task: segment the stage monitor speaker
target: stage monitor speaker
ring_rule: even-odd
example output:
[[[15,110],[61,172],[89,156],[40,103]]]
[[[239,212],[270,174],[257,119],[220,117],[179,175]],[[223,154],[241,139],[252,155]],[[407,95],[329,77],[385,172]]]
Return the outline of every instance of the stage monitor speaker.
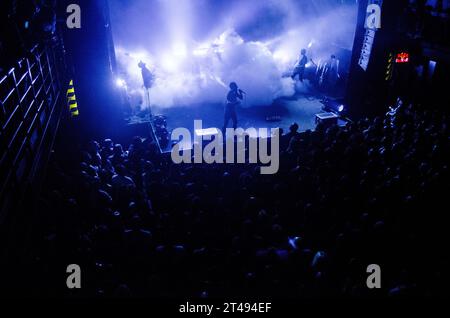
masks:
[[[338,124],[338,120],[339,116],[334,113],[330,112],[327,112],[323,113],[319,113],[315,115],[316,117],[316,124],[322,123],[325,127],[326,128],[333,126]]]
[[[205,129],[196,129],[195,131],[195,135],[202,138],[209,136],[214,136],[219,134],[221,132],[216,128],[209,128]]]

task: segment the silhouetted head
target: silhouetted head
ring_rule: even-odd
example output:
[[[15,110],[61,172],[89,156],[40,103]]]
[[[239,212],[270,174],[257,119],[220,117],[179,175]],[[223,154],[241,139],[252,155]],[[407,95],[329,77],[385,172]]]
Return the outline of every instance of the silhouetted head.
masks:
[[[145,63],[141,61],[140,61],[138,65],[139,68],[145,68],[146,67],[146,63]]]
[[[124,176],[126,172],[126,169],[124,165],[117,165],[115,168],[116,173],[121,176]]]
[[[296,123],[293,123],[289,128],[290,132],[292,133],[296,133],[298,131],[299,127],[300,126]]]
[[[306,49],[302,49],[301,51],[301,55],[305,55],[306,53]]]
[[[335,59],[337,57],[334,55],[335,54],[331,55],[331,59]]]
[[[229,85],[230,89],[233,90],[237,90],[238,89],[238,85],[234,82],[231,82]]]
[[[106,148],[113,148],[114,145],[112,140],[108,138],[106,139],[104,139],[103,143],[103,147]]]
[[[115,154],[121,154],[123,153],[123,149],[121,144],[115,144],[113,149]]]

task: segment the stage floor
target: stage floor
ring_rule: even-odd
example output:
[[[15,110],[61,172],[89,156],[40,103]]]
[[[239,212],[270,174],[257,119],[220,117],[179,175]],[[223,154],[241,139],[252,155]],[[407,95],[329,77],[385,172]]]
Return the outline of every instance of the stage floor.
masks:
[[[299,125],[301,131],[305,131],[309,129],[314,130],[315,126],[315,114],[322,112],[322,104],[319,98],[300,96],[299,97],[288,99],[279,99],[270,106],[245,107],[238,107],[237,111],[238,117],[238,126],[244,129],[251,128],[283,128],[286,132],[290,125],[295,122]],[[223,124],[224,104],[204,104],[200,105],[196,105],[166,108],[152,107],[153,115],[162,115],[166,116],[169,131],[180,127],[187,128],[193,136],[194,126],[194,120],[202,120],[203,129],[215,127],[216,128],[221,128]],[[228,127],[232,126],[231,120]]]
[[[299,131],[314,130],[316,126],[316,114],[323,112],[322,107],[321,96],[298,94],[297,96],[289,98],[283,98],[277,99],[271,106],[263,106],[245,107],[245,104],[237,109],[238,121],[238,127],[245,129],[250,128],[282,128],[286,133],[291,124],[295,122],[299,125]],[[199,105],[181,106],[168,108],[152,107],[152,113],[155,115],[162,115],[166,117],[168,131],[170,132],[177,128],[186,128],[191,132],[191,136],[194,136],[194,120],[202,120],[202,129],[215,128],[221,128],[223,124],[224,104],[201,104]],[[137,124],[142,124],[148,127],[149,121],[137,116],[127,119],[128,125],[135,126]],[[192,149],[192,144],[182,143],[181,149]],[[166,149],[162,149],[163,153],[171,150],[171,144]],[[345,124],[344,120],[339,120],[340,126]],[[230,120],[228,127],[233,126]]]

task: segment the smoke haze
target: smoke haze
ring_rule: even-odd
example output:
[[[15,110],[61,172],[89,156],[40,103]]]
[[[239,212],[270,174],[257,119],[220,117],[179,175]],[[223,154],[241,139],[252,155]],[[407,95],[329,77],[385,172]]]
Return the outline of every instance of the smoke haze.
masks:
[[[277,97],[293,95],[297,89],[305,89],[305,87],[297,87],[289,75],[295,64],[302,48],[308,48],[308,56],[316,61],[327,59],[333,52],[332,47],[351,49],[356,25],[357,6],[355,2],[337,6],[336,1],[254,0],[230,0],[226,1],[210,0],[142,0],[120,1],[111,1],[111,17],[120,75],[126,82],[133,106],[142,101],[143,91],[140,70],[137,65],[139,61],[143,60],[155,75],[155,82],[150,91],[151,104],[161,107],[184,106],[203,103],[224,103],[229,81],[235,81],[247,93],[244,106],[269,105]]]

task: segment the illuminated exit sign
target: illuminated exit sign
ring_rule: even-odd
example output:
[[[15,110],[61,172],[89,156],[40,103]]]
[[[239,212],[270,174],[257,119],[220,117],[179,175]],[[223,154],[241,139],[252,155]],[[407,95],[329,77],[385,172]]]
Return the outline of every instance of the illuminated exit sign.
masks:
[[[397,62],[395,63],[408,63],[409,61],[409,53],[405,52],[400,52],[402,53],[398,53],[395,61]]]
[[[383,0],[370,0],[366,9],[365,28],[366,30],[360,56],[358,64],[366,72],[368,67],[375,37],[377,30],[381,28],[381,11]]]

